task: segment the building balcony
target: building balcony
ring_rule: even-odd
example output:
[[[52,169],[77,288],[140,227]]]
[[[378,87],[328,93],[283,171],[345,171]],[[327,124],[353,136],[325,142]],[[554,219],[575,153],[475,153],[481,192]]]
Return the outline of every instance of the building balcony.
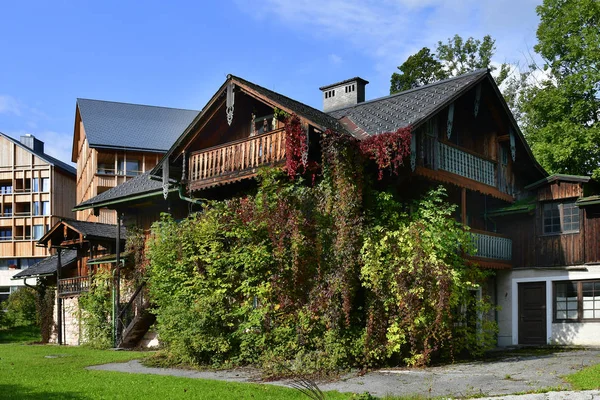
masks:
[[[276,164],[285,160],[285,134],[284,129],[278,129],[267,133],[205,149],[191,153],[189,160],[189,190],[196,190],[252,177],[256,175],[256,168],[263,166]]]
[[[472,257],[493,260],[500,260],[507,263],[510,263],[512,259],[512,240],[506,236],[491,232],[474,230],[470,231],[477,252]]]
[[[77,277],[61,279],[58,282],[58,295],[61,296],[77,295],[88,291],[90,286],[90,280],[88,276],[81,276]]]

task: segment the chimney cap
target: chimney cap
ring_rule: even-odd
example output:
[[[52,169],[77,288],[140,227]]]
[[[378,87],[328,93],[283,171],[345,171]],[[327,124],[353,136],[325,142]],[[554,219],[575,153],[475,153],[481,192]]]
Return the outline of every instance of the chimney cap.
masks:
[[[357,76],[357,77],[352,78],[348,79],[335,83],[320,87],[319,90],[323,91],[328,89],[334,87],[342,85],[349,83],[354,82],[360,83],[365,85],[369,83],[368,81]]]

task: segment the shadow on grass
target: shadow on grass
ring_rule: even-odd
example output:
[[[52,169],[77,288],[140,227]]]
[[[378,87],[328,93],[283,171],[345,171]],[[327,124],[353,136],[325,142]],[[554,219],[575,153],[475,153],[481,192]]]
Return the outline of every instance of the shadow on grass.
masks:
[[[18,326],[6,329],[0,329],[0,344],[14,343],[33,342],[39,342],[41,339],[40,329],[33,325],[26,325],[24,326]]]
[[[85,399],[87,397],[77,393],[67,392],[32,392],[30,388],[21,385],[11,384],[0,384],[0,393],[2,393],[2,398],[5,399],[45,400],[57,400],[61,399],[70,400]]]

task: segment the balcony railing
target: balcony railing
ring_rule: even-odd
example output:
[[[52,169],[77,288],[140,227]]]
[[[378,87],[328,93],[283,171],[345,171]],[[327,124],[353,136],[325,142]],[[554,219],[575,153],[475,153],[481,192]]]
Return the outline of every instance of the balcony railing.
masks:
[[[512,239],[493,233],[489,233],[475,232],[471,231],[471,233],[475,247],[478,251],[473,255],[477,257],[509,261],[512,259]]]
[[[215,182],[222,178],[232,177],[237,174],[242,175],[250,174],[255,168],[285,160],[285,133],[283,128],[267,133],[203,150],[192,153],[189,160],[189,182],[202,185],[202,182]]]
[[[497,187],[496,178],[496,163],[455,146],[440,142],[437,138],[425,135],[422,144],[421,154],[424,166],[429,168],[442,170],[462,176],[493,187]]]
[[[79,277],[60,279],[58,283],[58,295],[71,295],[78,294],[89,291],[90,282],[88,276],[81,276]]]

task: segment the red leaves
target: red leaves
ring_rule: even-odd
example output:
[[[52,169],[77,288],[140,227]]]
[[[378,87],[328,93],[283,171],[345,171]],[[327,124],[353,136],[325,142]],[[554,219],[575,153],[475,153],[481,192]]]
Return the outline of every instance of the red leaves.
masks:
[[[307,133],[303,128],[300,120],[297,115],[293,114],[286,119],[285,123],[286,143],[286,168],[288,175],[292,181],[302,166],[303,172],[306,171],[308,147],[307,142]]]
[[[389,168],[391,172],[397,175],[399,168],[403,165],[403,161],[406,156],[410,155],[411,133],[411,127],[409,126],[397,130],[396,132],[387,132],[371,136],[360,143],[360,149],[363,154],[376,162],[379,170],[378,179],[381,180],[383,176],[383,170]]]

